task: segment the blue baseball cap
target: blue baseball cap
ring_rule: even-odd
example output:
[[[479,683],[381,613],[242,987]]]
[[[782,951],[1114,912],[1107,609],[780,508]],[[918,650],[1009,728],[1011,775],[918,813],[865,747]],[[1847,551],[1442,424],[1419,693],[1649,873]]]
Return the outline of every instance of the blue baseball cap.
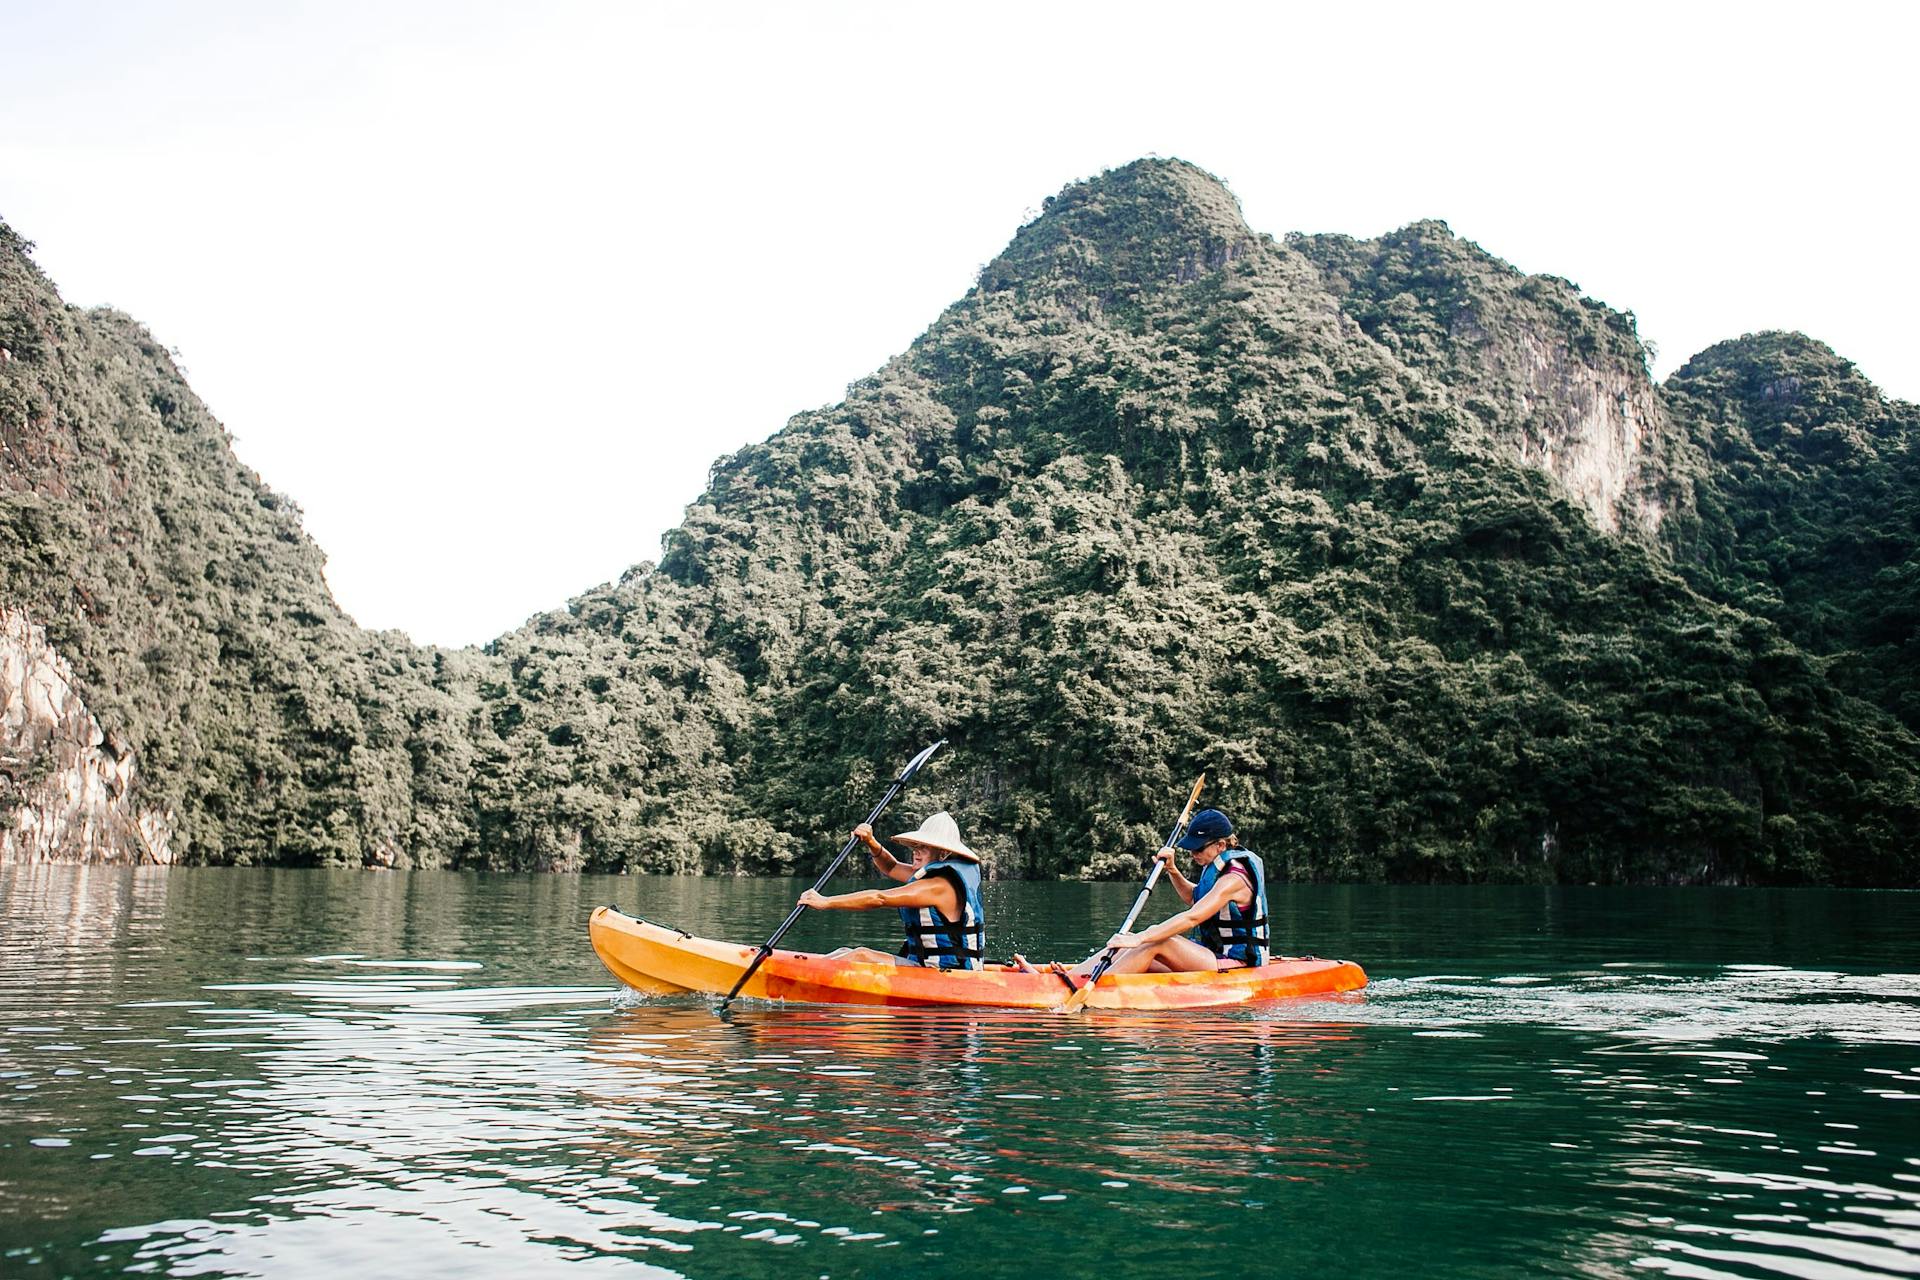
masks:
[[[1185,834],[1177,843],[1177,848],[1195,853],[1214,841],[1234,834],[1234,828],[1225,814],[1217,809],[1206,809],[1194,815]]]

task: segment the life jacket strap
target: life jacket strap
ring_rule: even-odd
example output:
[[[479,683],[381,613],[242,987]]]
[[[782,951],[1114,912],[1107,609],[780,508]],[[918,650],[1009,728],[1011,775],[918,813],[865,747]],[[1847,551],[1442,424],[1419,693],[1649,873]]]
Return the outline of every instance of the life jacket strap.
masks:
[[[943,924],[929,924],[916,921],[914,924],[905,926],[905,932],[921,937],[925,937],[956,932],[984,939],[984,926],[977,923],[958,926]]]
[[[908,937],[903,943],[898,954],[921,959],[951,956],[966,960],[985,960],[985,932],[983,924],[975,923],[962,926],[934,925],[917,922],[906,926]],[[958,933],[962,944],[958,946],[942,944],[938,940]]]

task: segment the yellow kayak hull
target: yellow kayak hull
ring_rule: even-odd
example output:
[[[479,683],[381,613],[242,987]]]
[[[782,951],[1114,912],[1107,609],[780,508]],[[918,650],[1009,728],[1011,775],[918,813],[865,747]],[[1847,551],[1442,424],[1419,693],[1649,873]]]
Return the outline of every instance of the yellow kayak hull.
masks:
[[[1031,973],[995,965],[978,971],[928,969],[776,949],[742,989],[742,996],[826,1004],[1055,1008],[1070,994],[1067,984],[1053,972]],[[1359,989],[1368,981],[1360,967],[1345,961],[1283,958],[1257,968],[1209,972],[1112,975],[1104,977],[1085,1002],[1091,1008],[1151,1010],[1231,1006],[1257,1001],[1326,995]],[[593,912],[588,928],[594,949],[610,972],[626,985],[645,994],[728,993],[751,962],[758,948],[701,938],[602,907]]]

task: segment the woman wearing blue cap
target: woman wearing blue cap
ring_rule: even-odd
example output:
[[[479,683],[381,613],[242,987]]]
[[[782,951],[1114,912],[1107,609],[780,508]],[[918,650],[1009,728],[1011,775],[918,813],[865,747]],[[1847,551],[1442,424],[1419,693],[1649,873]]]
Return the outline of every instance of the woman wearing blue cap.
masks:
[[[1269,935],[1264,867],[1258,856],[1241,847],[1228,816],[1215,808],[1197,813],[1176,847],[1193,855],[1196,878],[1189,881],[1176,864],[1174,847],[1161,848],[1154,857],[1163,864],[1176,891],[1190,908],[1146,930],[1116,933],[1106,945],[1119,951],[1107,972],[1204,971],[1262,965],[1267,961]],[[1090,972],[1097,956],[1074,969],[1075,974]],[[1193,929],[1194,940],[1182,935]]]

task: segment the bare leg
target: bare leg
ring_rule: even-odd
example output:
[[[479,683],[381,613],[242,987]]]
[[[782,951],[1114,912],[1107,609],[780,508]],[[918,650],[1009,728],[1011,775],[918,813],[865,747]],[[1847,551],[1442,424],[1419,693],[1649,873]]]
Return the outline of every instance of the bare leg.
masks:
[[[1154,971],[1213,971],[1217,966],[1217,959],[1208,949],[1189,939],[1176,936],[1149,947],[1135,947],[1119,953],[1106,972],[1120,974]],[[1075,976],[1087,977],[1099,960],[1096,954],[1073,969]]]

